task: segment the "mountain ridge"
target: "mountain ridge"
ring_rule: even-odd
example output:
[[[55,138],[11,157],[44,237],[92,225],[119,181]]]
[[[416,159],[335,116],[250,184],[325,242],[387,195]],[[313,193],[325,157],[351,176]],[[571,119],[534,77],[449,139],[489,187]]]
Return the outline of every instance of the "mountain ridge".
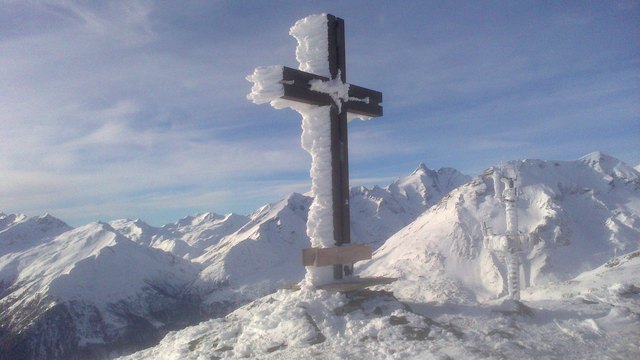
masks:
[[[58,224],[25,242],[13,240],[11,250],[2,239],[34,219],[21,215],[0,214],[0,319],[10,327],[0,327],[0,346],[5,354],[45,356],[46,344],[58,344],[50,358],[75,358],[113,356],[153,345],[168,331],[210,318],[223,316],[240,306],[275,291],[282,284],[299,282],[305,274],[299,259],[301,249],[310,246],[306,232],[306,216],[312,198],[295,192],[280,201],[264,206],[249,215],[205,213],[187,217],[161,227],[153,227],[140,220],[115,220],[108,223],[95,223],[73,229],[49,215],[41,223]],[[395,276],[401,279],[387,288],[402,302],[459,304],[472,307],[494,301],[504,294],[504,267],[500,258],[482,248],[481,223],[486,221],[494,234],[504,231],[504,209],[495,194],[491,168],[472,179],[451,168],[432,170],[422,163],[413,172],[385,187],[351,187],[352,242],[368,243],[376,250],[373,260],[359,267],[362,275]],[[551,281],[563,281],[598,266],[620,254],[635,250],[640,229],[640,173],[611,156],[596,152],[574,161],[525,160],[508,162],[504,170],[516,176],[521,198],[518,208],[522,230],[535,245],[528,255],[531,289],[543,289]],[[38,341],[36,329],[55,328],[60,321],[66,324],[57,335],[46,333]],[[582,238],[593,236],[599,240],[584,248]],[[413,323],[393,331],[419,331]],[[571,260],[563,264],[562,258],[576,259],[578,255],[586,258],[581,263]],[[48,267],[40,279],[34,275],[43,265]],[[407,315],[385,314],[388,320]],[[108,264],[116,264],[117,271],[111,271]],[[534,296],[526,288],[522,296]],[[587,223],[585,231],[575,225]],[[64,342],[58,335],[76,342]],[[123,284],[111,279],[127,279]],[[25,308],[35,309],[26,316]],[[589,254],[594,248],[602,254]],[[31,261],[33,269],[24,267]]]

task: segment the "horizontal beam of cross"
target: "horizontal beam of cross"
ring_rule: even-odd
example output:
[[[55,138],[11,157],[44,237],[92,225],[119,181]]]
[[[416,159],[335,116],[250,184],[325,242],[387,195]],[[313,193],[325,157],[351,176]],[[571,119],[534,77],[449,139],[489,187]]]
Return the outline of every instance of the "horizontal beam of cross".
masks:
[[[284,94],[282,98],[314,105],[324,106],[334,104],[334,101],[329,94],[311,90],[310,83],[313,80],[329,81],[328,78],[287,67],[283,67],[283,78]],[[349,85],[348,100],[342,103],[343,108],[349,113],[371,117],[383,116],[383,109],[381,105],[382,99],[382,93],[378,91],[372,90],[354,85]]]

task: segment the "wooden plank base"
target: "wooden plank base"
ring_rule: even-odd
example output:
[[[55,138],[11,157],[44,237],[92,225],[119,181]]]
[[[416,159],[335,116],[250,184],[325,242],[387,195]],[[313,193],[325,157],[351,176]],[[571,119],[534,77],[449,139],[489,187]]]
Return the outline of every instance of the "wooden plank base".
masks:
[[[341,264],[352,264],[358,261],[372,259],[372,250],[371,246],[363,244],[346,244],[341,246],[329,248],[309,248],[303,249],[302,254],[303,266],[327,266]]]

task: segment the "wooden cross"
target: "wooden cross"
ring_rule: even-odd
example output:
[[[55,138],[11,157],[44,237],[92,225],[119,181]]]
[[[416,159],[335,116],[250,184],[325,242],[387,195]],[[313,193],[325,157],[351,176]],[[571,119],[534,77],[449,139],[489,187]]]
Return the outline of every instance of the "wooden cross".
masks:
[[[315,81],[325,82],[338,80],[342,85],[346,85],[345,41],[344,20],[327,13],[328,60],[331,79],[284,66],[282,82],[284,89],[283,99],[320,106],[331,106],[330,115],[332,182],[333,218],[334,238],[337,247],[350,243],[349,182],[348,157],[347,120],[347,113],[373,117],[382,116],[382,93],[380,92],[349,84],[348,97],[343,99],[325,92],[316,91],[311,89],[311,83]],[[370,258],[371,250],[361,251],[362,246],[353,246],[349,251],[345,248],[342,252],[325,249],[309,249],[303,256],[305,266],[311,263],[320,267],[318,259],[327,256],[331,259],[319,261],[325,265],[334,264],[334,278],[339,279],[352,274],[352,262],[363,259],[363,256]]]

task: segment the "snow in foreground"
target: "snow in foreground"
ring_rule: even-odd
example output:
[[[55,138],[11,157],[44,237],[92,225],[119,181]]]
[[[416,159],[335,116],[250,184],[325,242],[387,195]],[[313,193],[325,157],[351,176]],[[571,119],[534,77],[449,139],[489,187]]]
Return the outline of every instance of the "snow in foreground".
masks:
[[[321,358],[396,358],[435,359],[458,358],[638,358],[640,354],[640,285],[636,275],[640,270],[640,252],[634,252],[615,259],[570,281],[529,288],[522,293],[523,302],[491,302],[473,305],[435,304],[413,302],[409,299],[396,299],[391,292],[365,290],[343,294],[308,290],[296,291],[282,290],[257,300],[233,312],[223,319],[214,319],[180,331],[169,333],[158,346],[129,356],[123,359],[202,359],[254,357],[280,359]]]

